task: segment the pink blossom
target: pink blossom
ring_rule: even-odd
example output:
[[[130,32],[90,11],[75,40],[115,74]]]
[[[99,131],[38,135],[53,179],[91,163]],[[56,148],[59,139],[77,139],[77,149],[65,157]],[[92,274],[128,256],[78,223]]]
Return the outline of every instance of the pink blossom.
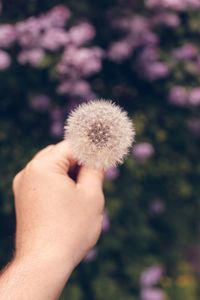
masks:
[[[31,106],[32,108],[39,111],[45,111],[49,109],[51,105],[51,99],[46,95],[40,94],[42,95],[33,96],[35,97],[31,98],[31,102],[30,100]]]
[[[152,24],[155,25],[164,25],[168,27],[175,28],[177,28],[180,24],[180,20],[179,16],[175,13],[163,11],[158,13],[152,18]]]
[[[186,44],[184,45],[174,50],[173,49],[172,55],[174,58],[179,59],[191,59],[196,58],[198,54],[198,50],[197,47],[191,44]]]
[[[151,30],[151,25],[146,17],[138,15],[134,15],[133,17],[129,18],[124,18],[118,19],[113,21],[113,26],[123,31],[125,37],[111,44],[108,50],[108,57],[112,60],[120,62],[126,59],[131,56],[132,52],[137,48],[141,46],[146,46],[147,44],[149,48],[154,46],[158,44],[158,38],[156,34]]]
[[[200,3],[199,0],[161,0],[146,0],[146,6],[153,9],[156,8],[172,9],[176,11],[182,11],[188,9],[196,9],[200,7]]]
[[[54,26],[59,27],[63,27],[65,24],[69,19],[71,15],[71,13],[69,9],[65,6],[63,5],[59,5],[55,7],[45,15],[49,18],[49,19],[51,22],[51,26],[54,27]]]
[[[149,287],[153,286],[159,282],[163,275],[164,271],[162,266],[160,265],[154,265],[144,270],[141,275],[140,279],[140,283],[142,287]]]
[[[108,231],[109,231],[110,227],[110,222],[108,212],[109,211],[105,210],[104,213],[103,217],[102,230],[104,233]]]
[[[42,49],[36,48],[35,49],[27,50],[22,50],[18,56],[18,59],[19,63],[23,64],[27,64],[27,63],[35,67],[38,67],[41,63],[44,57],[45,57],[45,53]]]
[[[41,47],[54,51],[59,49],[60,47],[64,46],[68,43],[69,39],[67,32],[60,28],[51,28],[42,35],[40,39],[40,43]]]
[[[128,28],[128,35],[129,43],[131,43],[135,48],[144,45],[148,45],[148,46],[152,45],[156,45],[158,42],[158,38],[156,34],[151,30],[151,24],[150,24],[148,19],[144,17],[137,15],[135,15],[130,21]]]
[[[119,175],[119,169],[116,167],[112,167],[114,168],[109,168],[106,172],[105,177],[107,180],[111,180],[111,181],[116,179]]]
[[[178,106],[186,106],[188,103],[188,93],[185,87],[181,86],[174,86],[170,91],[168,98],[170,103],[174,104]]]
[[[138,46],[143,45],[151,46],[155,46],[157,45],[159,41],[158,36],[154,33],[150,31],[146,33],[143,38],[139,41],[138,42]]]
[[[1,25],[0,28],[0,47],[2,48],[6,48],[11,46],[16,39],[16,31],[14,26],[9,24],[5,24],[7,25]]]
[[[164,78],[168,76],[170,72],[169,66],[164,62],[160,61],[159,52],[157,47],[153,46],[148,47],[144,48],[142,52],[139,55],[137,65],[137,69],[141,76],[148,79],[152,81]]]
[[[69,38],[71,42],[77,46],[80,46],[89,41],[93,39],[95,35],[95,31],[94,27],[90,24],[86,22],[85,22],[71,28],[68,33],[69,34]]]
[[[59,121],[63,119],[63,114],[62,110],[58,107],[51,109],[50,114],[51,112],[51,118],[53,122],[55,122]]]
[[[155,62],[151,64],[150,64],[145,67],[144,65],[144,68],[143,73],[142,73],[144,77],[152,81],[159,79],[164,78],[168,76],[170,72],[169,67],[163,62]]]
[[[154,62],[158,61],[160,57],[159,56],[159,51],[157,47],[148,47],[144,48],[142,52],[141,52],[139,57],[139,61],[142,66],[144,65],[144,66],[153,62]]]
[[[60,94],[67,94],[75,96],[86,96],[91,94],[91,88],[88,82],[86,81],[81,80],[75,81],[67,80],[69,81],[63,81],[58,87],[57,92]]]
[[[67,47],[64,53],[63,57],[61,61],[58,65],[57,68],[58,72],[64,74],[62,75],[67,74],[71,75],[72,70],[76,72],[77,76],[89,76],[101,70],[102,65],[101,61],[103,57],[103,52],[100,48],[96,47],[90,48],[83,48]]]
[[[8,68],[9,67],[11,63],[11,59],[8,53],[4,51],[0,50],[0,70],[4,70]]]
[[[128,39],[123,39],[125,40],[116,41],[118,42],[113,42],[110,46],[108,50],[108,56],[111,60],[120,62],[126,59],[131,56],[131,55],[133,48]]]
[[[191,90],[189,94],[188,100],[188,104],[193,106],[197,106],[200,105],[200,88],[195,88]]]
[[[145,288],[147,289],[142,289],[140,297],[141,297],[141,300],[165,300],[166,298],[164,293],[161,289],[155,288]]]
[[[200,135],[200,119],[194,118],[192,119],[190,119],[187,124],[189,129],[195,136],[199,137]]]
[[[150,203],[150,212],[156,215],[159,215],[163,213],[165,209],[165,204],[162,200],[158,199],[155,200]]]
[[[200,1],[198,0],[185,0],[184,3],[185,1],[185,5],[186,9],[196,9],[200,8]]]
[[[16,24],[17,35],[17,39],[19,43],[22,47],[37,47],[39,43],[39,39],[41,34],[42,27],[41,26],[40,20],[37,20],[39,19],[35,17],[31,17],[24,21],[22,21]]]
[[[120,29],[127,30],[138,35],[142,33],[147,32],[149,29],[148,22],[147,18],[141,15],[134,14],[133,16],[129,17],[114,18],[114,20],[112,20],[112,23],[113,27]]]
[[[137,161],[142,163],[146,161],[148,159],[154,154],[154,150],[153,146],[149,143],[138,143],[140,144],[136,144],[133,149],[133,154]]]
[[[177,10],[181,10],[185,7],[184,6],[183,4],[184,0],[180,1],[181,0],[146,0],[146,6],[149,8],[162,7],[167,8],[171,8]]]
[[[138,15],[134,15],[129,25],[131,29],[134,33],[140,34],[144,32],[147,32],[149,28],[148,23],[148,19],[144,16]]]
[[[96,259],[98,252],[97,254],[97,250],[98,249],[94,248],[90,250],[86,256],[84,260],[84,262],[88,263],[94,261]]]
[[[62,137],[64,133],[63,127],[63,123],[60,119],[59,121],[56,121],[51,124],[50,130],[50,134],[54,137],[58,138]]]

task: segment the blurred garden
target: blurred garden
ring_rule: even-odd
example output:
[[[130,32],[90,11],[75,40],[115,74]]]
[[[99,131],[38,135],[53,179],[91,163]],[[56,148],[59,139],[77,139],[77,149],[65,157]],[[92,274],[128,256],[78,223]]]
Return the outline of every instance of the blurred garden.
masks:
[[[102,235],[98,244],[75,271],[60,300],[200,300],[200,157],[199,153],[200,139],[200,0],[55,0],[0,0],[0,182],[0,266],[3,267],[13,255],[14,247],[15,221],[12,190],[12,178],[31,158],[39,149],[62,139],[64,122],[71,110],[84,101],[100,98],[111,99],[127,110],[135,125],[136,131],[136,141],[127,160],[123,166],[108,170],[105,183],[106,205]]]

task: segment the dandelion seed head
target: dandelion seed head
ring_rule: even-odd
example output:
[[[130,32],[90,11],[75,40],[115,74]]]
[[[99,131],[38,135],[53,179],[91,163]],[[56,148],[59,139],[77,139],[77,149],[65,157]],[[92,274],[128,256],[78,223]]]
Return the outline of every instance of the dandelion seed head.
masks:
[[[92,167],[107,169],[122,163],[130,148],[134,140],[135,132],[133,125],[126,112],[121,109],[121,108],[111,101],[102,99],[100,100],[94,100],[80,105],[71,113],[66,121],[65,130],[65,137],[71,145],[74,157],[77,159],[78,163]]]

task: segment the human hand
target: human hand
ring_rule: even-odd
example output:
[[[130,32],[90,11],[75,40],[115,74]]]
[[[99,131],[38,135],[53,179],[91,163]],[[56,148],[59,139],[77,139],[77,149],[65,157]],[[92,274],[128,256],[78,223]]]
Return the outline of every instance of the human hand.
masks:
[[[40,265],[46,260],[50,261],[49,265],[52,270],[56,269],[56,273],[62,273],[57,277],[61,278],[62,284],[58,285],[60,290],[65,282],[66,278],[81,260],[85,257],[87,253],[96,243],[99,237],[101,230],[103,218],[104,198],[102,187],[104,172],[101,170],[97,170],[82,166],[79,171],[76,182],[68,176],[69,169],[76,163],[73,159],[68,142],[64,141],[56,145],[49,146],[38,153],[16,177],[13,182],[13,187],[15,199],[16,219],[17,217],[15,265],[21,262],[28,261],[28,266],[33,262]],[[41,267],[35,267],[41,271]],[[48,277],[48,273],[44,276]],[[50,281],[53,282],[54,278]]]

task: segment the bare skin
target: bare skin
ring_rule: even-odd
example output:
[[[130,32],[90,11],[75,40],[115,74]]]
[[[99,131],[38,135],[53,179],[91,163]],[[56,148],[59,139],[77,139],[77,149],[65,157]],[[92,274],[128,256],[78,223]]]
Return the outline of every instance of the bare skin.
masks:
[[[13,260],[5,269],[0,277],[0,300],[9,300],[13,299],[18,300],[53,300],[58,299],[64,286],[73,270],[86,255],[91,248],[95,245],[100,235],[102,226],[104,203],[104,197],[102,187],[104,175],[104,171],[83,167],[80,168],[76,182],[71,179],[68,175],[69,169],[76,163],[73,158],[68,143],[65,141],[55,145],[49,146],[38,153],[16,177],[13,182],[13,188],[15,199],[15,205],[17,221],[16,238],[16,247],[15,256]]]

